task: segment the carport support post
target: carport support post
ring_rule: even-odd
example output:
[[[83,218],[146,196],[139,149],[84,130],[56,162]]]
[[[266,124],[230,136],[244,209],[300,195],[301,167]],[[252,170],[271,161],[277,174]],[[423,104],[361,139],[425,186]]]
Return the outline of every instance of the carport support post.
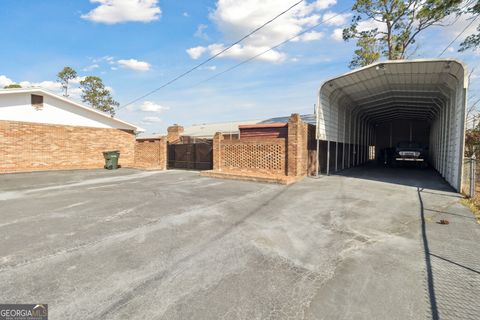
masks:
[[[214,136],[213,141],[213,170],[216,171],[222,171],[221,164],[221,145],[222,141],[224,138],[223,134],[221,132],[217,132]]]

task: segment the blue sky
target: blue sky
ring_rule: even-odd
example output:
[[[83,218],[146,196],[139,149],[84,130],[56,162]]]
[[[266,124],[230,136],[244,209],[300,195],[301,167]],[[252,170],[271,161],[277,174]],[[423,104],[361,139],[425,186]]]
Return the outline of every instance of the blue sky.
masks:
[[[97,75],[112,89],[114,97],[122,105],[163,84],[273,17],[297,1],[291,0],[158,0],[46,0],[42,1],[20,0],[3,0],[0,15],[0,38],[2,45],[0,52],[0,86],[15,82],[27,86],[39,85],[54,91],[59,89],[55,81],[56,73],[67,65],[76,69],[80,76]],[[176,123],[187,125],[197,123],[255,119],[288,115],[294,112],[311,113],[320,84],[330,77],[346,72],[354,50],[354,43],[344,43],[338,36],[340,29],[350,22],[349,11],[328,21],[302,38],[285,45],[259,59],[208,82],[198,83],[239,62],[304,30],[314,23],[328,18],[351,7],[353,1],[311,0],[303,3],[294,10],[226,54],[170,86],[136,103],[117,112],[117,116],[147,129],[149,133],[164,133],[167,126]],[[435,58],[463,28],[469,22],[462,18],[448,28],[434,28],[421,35],[414,58]],[[479,54],[474,52],[460,53],[456,52],[463,35],[443,56],[459,58],[475,69],[471,84],[472,95],[476,95],[480,73]],[[78,99],[79,89],[72,88],[72,98]]]

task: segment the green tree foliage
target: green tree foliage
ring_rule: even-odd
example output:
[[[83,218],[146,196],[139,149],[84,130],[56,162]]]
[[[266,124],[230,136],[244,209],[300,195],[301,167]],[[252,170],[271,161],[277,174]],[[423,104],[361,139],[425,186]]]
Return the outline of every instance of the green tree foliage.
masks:
[[[465,157],[470,157],[474,155],[475,153],[476,158],[480,160],[480,131],[478,127],[478,126],[475,128],[466,130],[465,135]]]
[[[20,84],[17,84],[13,83],[15,84],[10,84],[6,86],[4,86],[4,89],[9,89],[22,88]]]
[[[77,72],[73,69],[71,67],[65,66],[57,75],[57,81],[61,83],[64,92],[64,96],[68,98],[68,91],[69,81],[74,79],[77,78]]]
[[[349,65],[352,69],[359,66],[365,66],[373,63],[379,60],[381,56],[380,51],[379,41],[374,37],[366,36],[361,36],[357,41],[357,49],[354,51],[355,55]]]
[[[83,101],[87,103],[92,107],[101,111],[110,113],[113,116],[115,113],[115,107],[119,107],[119,103],[113,99],[109,90],[105,87],[101,78],[94,76],[88,76],[83,80],[79,82],[82,88],[82,92],[81,97]]]
[[[464,51],[468,49],[475,49],[479,47],[480,47],[480,23],[479,23],[476,30],[478,30],[476,34],[469,35],[462,43],[459,51]],[[469,1],[471,5],[466,9],[464,13],[472,14],[473,15],[471,19],[477,19],[480,14],[480,0],[476,0],[476,4],[475,1]]]
[[[416,41],[417,36],[426,29],[435,25],[440,25],[444,18],[457,10],[463,0],[356,0],[352,8],[354,14],[350,27],[343,29],[343,37],[345,41],[357,39],[357,48],[355,56],[350,65],[353,68],[363,66],[376,61],[383,57],[391,60],[406,59]]]

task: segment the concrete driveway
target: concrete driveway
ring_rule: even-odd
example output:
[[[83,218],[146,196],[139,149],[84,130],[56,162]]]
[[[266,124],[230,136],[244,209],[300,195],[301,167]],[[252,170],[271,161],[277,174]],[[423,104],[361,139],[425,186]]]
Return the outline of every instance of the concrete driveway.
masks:
[[[51,319],[429,319],[475,319],[480,312],[480,231],[470,211],[460,204],[458,198],[435,172],[427,170],[367,168],[350,169],[341,175],[306,180],[295,185],[285,186],[204,178],[191,171],[146,172],[124,169],[110,172],[101,170],[0,175],[0,303],[48,303]],[[449,219],[450,225],[438,225],[439,219]]]

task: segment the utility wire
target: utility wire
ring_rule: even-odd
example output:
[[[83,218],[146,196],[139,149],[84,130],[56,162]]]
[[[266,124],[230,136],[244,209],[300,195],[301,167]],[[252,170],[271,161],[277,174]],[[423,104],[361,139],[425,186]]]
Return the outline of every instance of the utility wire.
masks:
[[[186,71],[169,81],[157,88],[123,105],[116,110],[118,110],[137,102],[158,91],[173,83],[206,64],[233,47],[260,30],[280,17],[304,1],[305,0],[300,0],[292,5],[288,8],[277,15],[249,33],[231,44],[216,54],[207,59],[201,63]]]
[[[346,9],[331,17],[311,27],[280,43],[264,51],[245,60],[219,73],[213,76],[203,80],[199,82],[191,87],[195,87],[205,82],[209,81],[218,77],[239,67],[277,48],[293,40],[304,34],[313,30],[319,26],[350,10],[351,9]]]
[[[457,41],[460,36],[467,31],[470,26],[475,22],[480,15],[478,15],[473,19],[472,19],[470,23],[463,29],[461,33],[456,36],[445,48],[439,55],[438,57],[441,57],[452,44]]]

